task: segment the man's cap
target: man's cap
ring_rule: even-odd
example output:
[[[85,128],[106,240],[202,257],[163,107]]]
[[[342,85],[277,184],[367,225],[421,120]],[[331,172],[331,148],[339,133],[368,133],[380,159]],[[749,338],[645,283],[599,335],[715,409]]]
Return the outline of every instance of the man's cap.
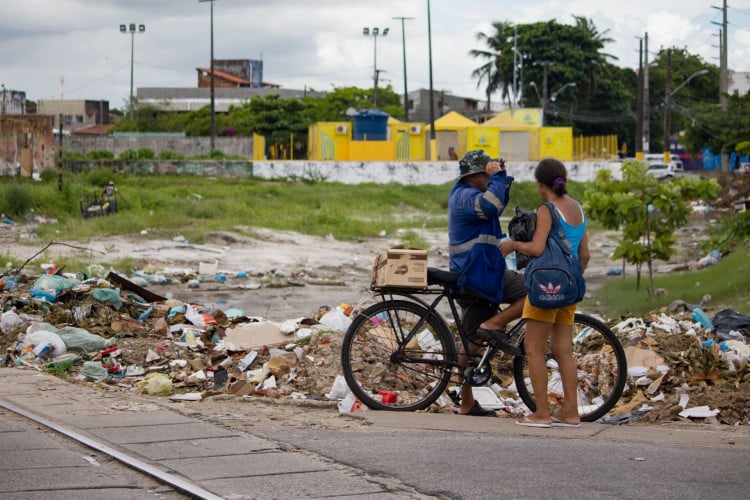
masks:
[[[113,186],[114,186],[114,182],[113,181],[109,181],[108,185]]]
[[[459,162],[459,176],[458,181],[470,175],[485,172],[487,163],[491,160],[490,156],[483,150],[473,150],[466,153]]]

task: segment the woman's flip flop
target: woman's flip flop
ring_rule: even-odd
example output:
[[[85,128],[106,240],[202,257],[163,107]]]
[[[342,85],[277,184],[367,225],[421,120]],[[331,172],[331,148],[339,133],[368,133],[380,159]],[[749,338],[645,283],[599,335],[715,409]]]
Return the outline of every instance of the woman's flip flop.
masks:
[[[545,428],[550,428],[552,424],[544,423],[537,423],[530,420],[526,417],[522,417],[522,418],[516,421],[516,425],[528,427]]]

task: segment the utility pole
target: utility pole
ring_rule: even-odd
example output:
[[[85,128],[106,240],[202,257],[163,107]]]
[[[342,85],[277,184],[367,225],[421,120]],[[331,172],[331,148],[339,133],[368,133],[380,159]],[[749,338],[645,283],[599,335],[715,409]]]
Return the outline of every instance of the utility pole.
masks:
[[[671,114],[670,110],[671,106],[671,56],[672,52],[671,48],[666,51],[666,65],[665,88],[664,120],[663,141],[663,145],[664,159],[665,163],[670,161],[669,155],[670,151],[671,133],[670,135],[671,121]]]
[[[647,31],[644,35],[644,46],[643,97],[643,137],[642,141],[643,147],[643,153],[646,154],[650,152],[649,135],[650,137],[650,125],[649,120],[650,116],[649,101],[649,73],[648,50],[648,34]]]
[[[405,39],[405,29],[404,20],[413,20],[413,17],[393,17],[393,19],[401,20],[402,32],[403,61],[403,74],[404,84],[404,113],[405,111],[404,119],[405,123],[409,121],[409,114],[407,80],[406,46]]]
[[[722,7],[722,19],[720,35],[720,79],[719,100],[722,113],[726,112],[728,107],[727,95],[728,91],[728,65],[727,52],[728,37],[727,2],[724,0]],[[729,170],[729,159],[724,145],[721,152],[721,170],[725,172]],[[711,6],[718,9],[721,7]]]
[[[556,63],[553,61],[541,61],[534,64],[543,65],[543,76],[542,89],[541,108],[542,106],[541,115],[541,125],[544,126],[544,118],[546,110],[547,105],[548,85],[548,67]]]
[[[643,154],[643,39],[639,38],[639,62],[637,80],[637,95],[636,112],[637,116],[635,138],[635,146],[636,158],[639,153]]]

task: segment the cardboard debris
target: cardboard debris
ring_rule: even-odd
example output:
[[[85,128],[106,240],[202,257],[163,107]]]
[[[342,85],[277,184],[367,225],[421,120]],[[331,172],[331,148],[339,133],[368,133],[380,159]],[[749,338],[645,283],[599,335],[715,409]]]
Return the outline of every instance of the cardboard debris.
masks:
[[[282,343],[287,341],[288,337],[282,333],[276,323],[265,321],[260,322],[242,323],[236,325],[232,328],[226,330],[226,335],[223,340],[224,345],[228,351],[243,351],[270,345]]]

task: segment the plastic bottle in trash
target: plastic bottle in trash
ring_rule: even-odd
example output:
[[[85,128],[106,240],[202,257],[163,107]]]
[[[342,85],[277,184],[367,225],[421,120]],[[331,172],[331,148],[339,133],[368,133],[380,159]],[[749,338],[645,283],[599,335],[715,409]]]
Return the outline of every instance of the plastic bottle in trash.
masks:
[[[506,255],[505,258],[506,268],[509,270],[517,270],[517,256],[515,251]],[[512,239],[506,237],[500,241],[508,241]]]
[[[47,371],[65,370],[66,371],[70,369],[75,363],[79,359],[75,356],[71,356],[62,359],[58,361],[58,360],[51,362],[47,365]]]
[[[704,329],[713,329],[714,327],[709,317],[700,307],[696,307],[693,311],[692,316],[693,321],[701,324]]]

